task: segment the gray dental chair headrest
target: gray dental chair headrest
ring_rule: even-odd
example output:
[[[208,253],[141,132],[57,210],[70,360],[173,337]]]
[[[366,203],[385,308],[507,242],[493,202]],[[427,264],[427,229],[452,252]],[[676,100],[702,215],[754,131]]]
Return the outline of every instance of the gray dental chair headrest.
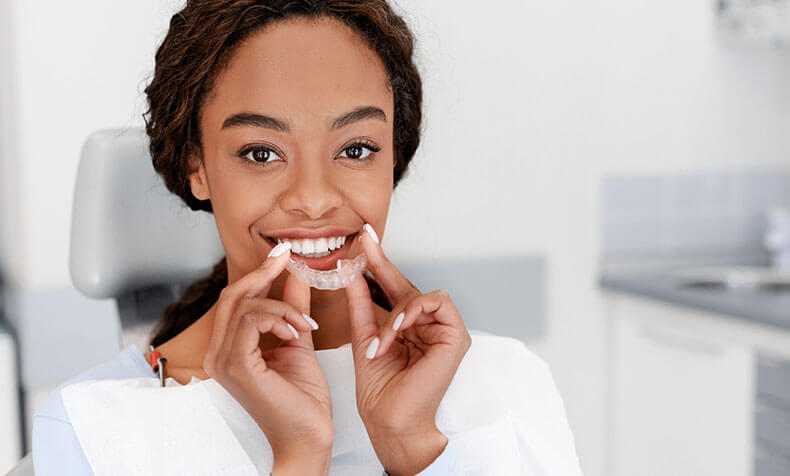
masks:
[[[192,211],[175,195],[166,189],[162,179],[154,170],[148,149],[147,137],[141,128],[96,131],[89,137],[83,147],[76,184],[71,228],[70,271],[74,285],[87,296],[98,299],[113,298],[120,300],[156,288],[169,289],[174,297],[173,286],[182,286],[206,274],[224,254],[212,214],[201,211]]]

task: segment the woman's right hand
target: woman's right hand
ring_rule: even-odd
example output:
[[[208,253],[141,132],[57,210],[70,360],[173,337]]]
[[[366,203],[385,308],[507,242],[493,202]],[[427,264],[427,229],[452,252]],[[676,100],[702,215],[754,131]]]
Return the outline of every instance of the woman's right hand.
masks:
[[[218,381],[251,415],[265,434],[273,450],[275,468],[311,469],[310,474],[328,473],[333,437],[330,391],[325,375],[316,358],[311,333],[313,327],[301,314],[309,314],[310,288],[290,273],[286,279],[282,301],[267,298],[272,283],[286,267],[290,254],[290,247],[279,256],[269,256],[260,267],[223,289],[215,306],[213,331],[203,366],[206,374]],[[272,332],[282,343],[273,349],[262,351],[260,347],[260,336]]]

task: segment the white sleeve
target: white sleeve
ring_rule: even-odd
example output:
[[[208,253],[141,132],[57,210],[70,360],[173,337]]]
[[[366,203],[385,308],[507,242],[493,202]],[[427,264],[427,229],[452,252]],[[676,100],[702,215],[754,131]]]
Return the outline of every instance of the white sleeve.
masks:
[[[418,476],[449,474],[468,476],[493,476],[503,474],[526,476],[582,476],[575,449],[574,440],[565,415],[564,406],[547,364],[517,339],[498,336],[474,336],[469,355],[470,361],[461,364],[467,373],[454,380],[450,404],[457,417],[464,421],[465,415],[475,415],[462,424],[464,430],[447,432],[448,444],[443,453]],[[463,398],[466,413],[458,417],[459,396]],[[452,423],[445,418],[445,425]]]
[[[32,454],[34,466],[34,471],[37,476],[53,476],[66,474],[76,476],[93,476],[93,472],[86,458],[70,423],[47,416],[36,415],[33,420],[32,447]]]
[[[501,379],[499,383],[500,395],[510,411],[520,450],[522,474],[537,474],[533,462],[546,474],[554,476],[581,476],[582,474],[575,448],[573,435],[568,423],[563,402],[547,364],[539,357],[528,349],[522,341],[511,338],[499,338],[503,341],[486,349],[492,359],[500,364]]]
[[[495,476],[507,474],[527,476],[549,476],[531,464],[535,460],[529,457],[525,460],[520,453],[521,448],[516,446],[513,425],[508,420],[500,420],[465,432],[448,436],[448,444],[444,451],[434,462],[416,476],[432,476],[447,475],[470,476]],[[517,467],[521,467],[518,473],[514,472]]]

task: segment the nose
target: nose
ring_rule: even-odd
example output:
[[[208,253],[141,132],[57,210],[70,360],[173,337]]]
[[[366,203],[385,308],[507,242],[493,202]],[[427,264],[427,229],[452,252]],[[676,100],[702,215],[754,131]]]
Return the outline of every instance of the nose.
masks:
[[[287,189],[281,198],[281,206],[285,212],[301,214],[310,219],[317,219],[328,214],[343,203],[343,198],[340,186],[333,175],[331,169],[334,164],[330,161],[302,159],[296,158],[292,163],[291,172]]]

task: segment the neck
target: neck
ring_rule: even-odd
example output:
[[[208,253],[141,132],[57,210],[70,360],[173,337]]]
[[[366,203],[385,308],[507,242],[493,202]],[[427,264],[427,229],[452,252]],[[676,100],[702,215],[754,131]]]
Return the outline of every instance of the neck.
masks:
[[[331,290],[320,290],[311,288],[311,296],[309,314],[319,325],[319,329],[311,332],[315,349],[320,350],[338,347],[351,341],[351,333],[345,289]],[[288,273],[284,272],[274,281],[267,298],[282,300],[285,281]],[[262,350],[273,347],[279,344],[279,339],[271,336],[271,347],[262,346]]]
[[[166,372],[168,376],[172,376],[180,383],[187,384],[193,375],[203,379],[211,378],[203,371],[203,362],[211,339],[214,323],[216,304],[214,304],[204,315],[176,336],[158,347],[157,350],[167,359]],[[319,323],[319,329],[311,332],[315,350],[332,349],[351,342],[351,333],[345,289],[331,291],[311,289],[311,303],[309,315]],[[276,347],[281,343],[280,339],[271,334],[265,334],[260,337],[260,350],[267,350]],[[273,284],[267,298],[281,300],[283,280],[278,278]],[[390,313],[374,303],[374,309],[377,321],[382,326]],[[148,362],[149,354],[146,349],[145,356]]]

